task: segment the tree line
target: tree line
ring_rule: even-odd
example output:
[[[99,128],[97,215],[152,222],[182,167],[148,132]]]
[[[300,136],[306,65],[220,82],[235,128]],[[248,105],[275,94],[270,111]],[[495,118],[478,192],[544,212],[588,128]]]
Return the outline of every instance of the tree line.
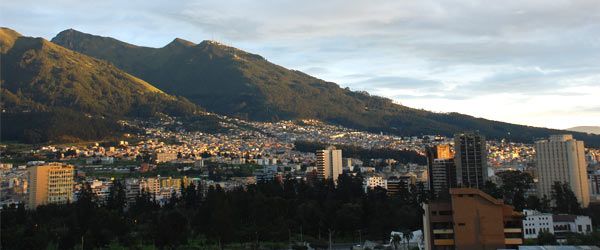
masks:
[[[311,184],[288,177],[281,182],[266,182],[226,191],[219,186],[211,186],[206,189],[192,184],[182,189],[180,196],[174,196],[161,207],[150,193],[143,191],[137,196],[134,203],[128,206],[124,187],[121,181],[115,181],[106,201],[99,201],[88,185],[84,185],[76,202],[60,205],[43,205],[34,210],[26,210],[21,206],[4,207],[2,213],[2,246],[6,249],[90,249],[117,246],[136,249],[152,245],[162,249],[175,249],[186,246],[206,248],[226,248],[235,244],[254,249],[269,243],[276,243],[283,248],[300,241],[311,242],[312,246],[326,247],[329,234],[338,242],[357,242],[361,239],[388,240],[391,231],[406,231],[420,229],[422,221],[420,204],[430,196],[422,188],[402,189],[394,196],[388,195],[385,189],[378,188],[364,193],[361,176],[341,175],[336,185],[331,180]]]

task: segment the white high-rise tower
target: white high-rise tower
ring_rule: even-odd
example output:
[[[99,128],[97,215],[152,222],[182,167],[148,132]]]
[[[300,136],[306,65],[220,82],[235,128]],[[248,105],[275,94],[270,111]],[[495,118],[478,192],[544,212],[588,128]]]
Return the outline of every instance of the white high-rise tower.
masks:
[[[316,152],[317,160],[316,165],[319,178],[324,179],[332,179],[337,182],[338,177],[342,172],[342,150],[337,149],[334,147],[329,147],[324,150],[319,150]]]
[[[552,186],[555,182],[568,183],[583,208],[589,206],[590,196],[587,175],[587,165],[585,159],[585,153],[584,142],[573,139],[572,135],[553,135],[547,140],[537,141],[535,145],[538,176],[538,193],[541,198],[544,194],[550,199],[552,192]]]

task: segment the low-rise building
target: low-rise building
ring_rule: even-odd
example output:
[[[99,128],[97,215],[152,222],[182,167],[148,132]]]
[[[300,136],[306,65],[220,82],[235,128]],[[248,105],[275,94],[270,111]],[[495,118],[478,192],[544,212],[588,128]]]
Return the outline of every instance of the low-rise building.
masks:
[[[550,213],[542,213],[538,211],[534,210],[529,210],[525,209],[522,213],[526,216],[523,220],[523,233],[525,239],[536,239],[541,232],[548,232],[554,234],[554,230],[553,215]]]
[[[423,218],[424,245],[426,250],[443,249],[456,249],[467,250],[513,248],[523,243],[522,224],[522,214],[513,210],[513,207],[506,204],[477,189],[469,188],[452,188],[450,192],[450,201],[436,201],[423,204],[424,213]]]
[[[387,180],[382,177],[383,176],[369,176],[363,179],[363,187],[365,192],[367,192],[369,189],[373,189],[377,187],[381,187],[382,188],[387,189]]]
[[[34,209],[40,205],[52,203],[59,204],[63,204],[73,200],[74,174],[74,166],[70,165],[64,165],[61,163],[53,163],[42,164],[29,167],[29,193],[28,209]]]
[[[564,238],[571,233],[588,234],[592,232],[592,222],[590,217],[586,216],[561,214],[557,215],[553,215],[553,223],[554,221],[553,227],[555,236],[559,239]]]

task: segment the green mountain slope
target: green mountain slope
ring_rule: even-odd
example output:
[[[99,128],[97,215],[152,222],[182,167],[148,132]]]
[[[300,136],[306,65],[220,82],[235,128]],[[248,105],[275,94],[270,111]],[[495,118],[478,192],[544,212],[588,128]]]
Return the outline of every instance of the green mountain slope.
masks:
[[[70,133],[73,128],[62,129],[62,125],[55,125],[51,136],[38,126],[29,126],[40,121],[35,118],[51,121],[56,116],[71,117],[70,123],[75,124],[94,119],[98,123],[107,123],[102,132],[89,131],[90,136],[69,135],[65,137],[77,138],[81,137],[90,139],[100,137],[112,128],[117,128],[115,120],[125,117],[142,117],[153,116],[159,112],[174,115],[192,115],[200,109],[188,100],[168,95],[148,83],[121,70],[109,63],[70,50],[40,38],[25,37],[7,28],[0,28],[1,85],[3,120],[2,134],[4,139],[21,139],[27,132],[25,127],[38,130],[36,138],[42,141],[62,137],[61,133]],[[17,121],[25,121],[35,120],[29,124],[18,123]],[[68,124],[54,119],[55,124]]]
[[[56,43],[82,53],[111,62],[120,68],[140,78],[153,83],[159,88],[170,94],[181,95],[211,111],[254,120],[271,120],[305,118],[313,118],[358,129],[376,132],[382,131],[402,135],[434,134],[451,135],[456,132],[467,130],[477,130],[492,138],[509,137],[513,140],[530,142],[537,138],[545,137],[552,133],[562,133],[562,131],[516,125],[488,120],[455,113],[444,114],[409,108],[395,103],[388,99],[340,88],[337,84],[321,80],[298,71],[290,70],[269,62],[262,57],[211,41],[205,41],[197,45],[177,38],[165,47],[159,48],[140,47],[111,38],[92,35],[73,30],[65,30],[51,40]],[[600,146],[600,137],[576,133],[575,136],[591,144]]]

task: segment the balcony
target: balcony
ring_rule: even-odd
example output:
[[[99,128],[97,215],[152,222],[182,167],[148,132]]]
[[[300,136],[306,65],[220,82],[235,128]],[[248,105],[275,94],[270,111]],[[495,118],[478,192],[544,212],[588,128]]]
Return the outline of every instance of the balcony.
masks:
[[[433,232],[433,234],[452,234],[454,233],[453,229],[434,229]]]
[[[454,245],[454,239],[434,239],[434,245],[437,246],[450,246]]]
[[[522,231],[522,229],[520,228],[504,228],[504,233],[521,233]]]
[[[523,239],[519,238],[505,238],[505,245],[522,245],[523,243]]]

